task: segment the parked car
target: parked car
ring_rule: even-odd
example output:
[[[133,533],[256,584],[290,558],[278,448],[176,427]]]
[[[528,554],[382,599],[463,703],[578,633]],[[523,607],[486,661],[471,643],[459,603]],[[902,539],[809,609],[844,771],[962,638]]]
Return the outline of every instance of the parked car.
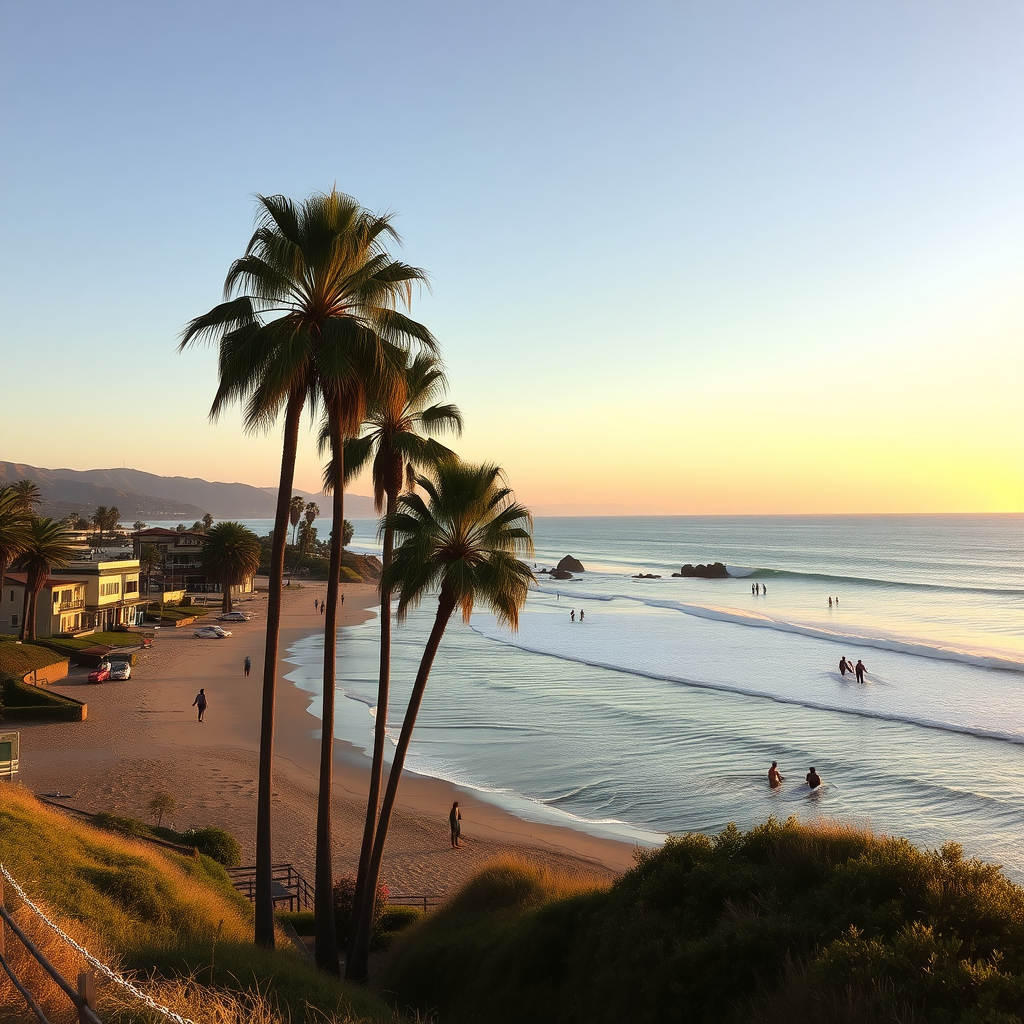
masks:
[[[115,661],[111,663],[109,680],[120,681],[131,679],[131,664],[127,661]]]
[[[216,626],[199,627],[194,631],[193,636],[197,638],[208,639],[220,639],[228,637],[232,635],[231,631],[224,630]]]
[[[88,674],[88,683],[99,683],[110,680],[111,675],[111,664],[107,661],[100,661],[96,668]]]
[[[230,621],[239,622],[248,621],[253,615],[240,611],[231,611],[218,616],[218,621]]]

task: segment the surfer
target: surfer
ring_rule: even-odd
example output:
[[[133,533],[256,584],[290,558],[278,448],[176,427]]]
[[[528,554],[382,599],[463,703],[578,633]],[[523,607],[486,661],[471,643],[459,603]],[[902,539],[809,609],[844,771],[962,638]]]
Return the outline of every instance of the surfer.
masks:
[[[768,773],[768,780],[770,788],[778,788],[784,780],[784,778],[779,772],[777,766],[777,761],[773,761]]]
[[[863,663],[859,658],[855,667],[856,678],[858,683],[863,684],[864,682],[864,675],[866,671],[866,668]]]
[[[847,660],[844,655],[840,660],[839,665],[839,669],[841,676],[845,678],[846,672],[850,669],[850,665],[848,664]]]
[[[811,766],[808,773],[805,778],[808,786],[813,791],[822,785],[822,781],[820,777],[816,772],[814,767]]]

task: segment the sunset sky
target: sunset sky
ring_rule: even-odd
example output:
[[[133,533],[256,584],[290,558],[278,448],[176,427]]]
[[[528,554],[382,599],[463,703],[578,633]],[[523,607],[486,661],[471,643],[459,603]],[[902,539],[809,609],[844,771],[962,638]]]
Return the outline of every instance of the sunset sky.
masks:
[[[649,2],[389,3],[39,3],[0,8],[0,122],[4,192],[0,366],[0,459],[54,468],[132,467],[157,473],[276,484],[280,436],[244,437],[236,410],[212,426],[206,418],[216,384],[215,350],[175,352],[182,325],[220,300],[224,275],[251,235],[255,193],[304,196],[335,184],[373,210],[394,212],[406,260],[429,271],[433,290],[416,298],[412,312],[437,334],[467,431],[456,447],[466,457],[501,462],[520,498],[541,508],[582,505],[666,513],[1024,511],[1024,6],[1014,2]],[[312,432],[303,432],[296,485],[315,491],[320,477]]]

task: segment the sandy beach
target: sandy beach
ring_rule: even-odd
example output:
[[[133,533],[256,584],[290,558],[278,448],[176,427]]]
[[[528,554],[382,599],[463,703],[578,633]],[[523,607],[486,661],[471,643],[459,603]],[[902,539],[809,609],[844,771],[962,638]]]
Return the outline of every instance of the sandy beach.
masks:
[[[171,793],[178,805],[169,823],[178,829],[216,825],[232,831],[243,847],[243,864],[254,861],[256,789],[266,605],[264,594],[236,606],[255,615],[250,622],[229,624],[233,636],[223,640],[196,640],[192,627],[158,630],[151,650],[141,652],[130,681],[88,685],[80,668],[52,689],[88,702],[88,720],[81,723],[21,724],[21,783],[38,794],[61,793],[63,803],[90,812],[106,811],[148,819],[147,804],[157,790]],[[405,773],[385,856],[383,879],[395,893],[445,896],[459,887],[480,865],[499,854],[516,853],[568,873],[613,876],[633,864],[630,844],[589,836],[575,829],[526,822],[447,782]],[[273,845],[275,862],[290,862],[312,880],[320,722],[308,712],[309,697],[283,678],[293,667],[282,657],[279,668],[276,723]],[[335,872],[354,873],[364,814],[369,758],[347,744],[336,742],[334,784]],[[285,589],[280,650],[283,656],[293,642],[323,626],[314,606],[326,593],[326,583]],[[341,626],[362,622],[372,615],[378,597],[372,585],[345,584]],[[462,849],[450,849],[447,816],[452,800],[458,799],[463,813]],[[191,703],[202,686],[210,705],[201,724]],[[242,664],[247,655],[254,661],[251,676],[245,678]]]

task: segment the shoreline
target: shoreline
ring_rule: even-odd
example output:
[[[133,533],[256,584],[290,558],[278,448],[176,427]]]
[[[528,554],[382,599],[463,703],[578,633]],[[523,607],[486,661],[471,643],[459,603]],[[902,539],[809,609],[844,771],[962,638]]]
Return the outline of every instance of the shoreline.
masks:
[[[229,624],[234,636],[216,642],[193,639],[192,628],[158,630],[152,649],[140,653],[131,681],[87,685],[81,669],[50,688],[89,701],[89,717],[85,723],[20,723],[22,755],[21,783],[36,793],[61,792],[69,805],[89,812],[105,811],[150,820],[147,804],[157,790],[170,792],[178,806],[166,821],[179,829],[216,824],[237,835],[245,864],[253,861],[266,596],[258,595],[238,606],[259,616],[250,622]],[[447,897],[488,860],[507,854],[522,856],[564,873],[612,878],[633,865],[633,843],[594,836],[568,825],[541,823],[520,818],[474,791],[440,779],[404,772],[389,836],[382,877],[394,892]],[[312,605],[326,594],[326,582],[285,589],[276,693],[273,844],[275,862],[290,862],[312,879],[320,747],[320,720],[308,710],[314,697],[284,677],[295,668],[286,655],[294,642],[315,632],[322,619]],[[334,869],[337,876],[354,873],[361,839],[370,757],[356,746],[334,740]],[[376,588],[368,584],[342,584],[346,600],[339,613],[339,628],[367,621],[378,602]],[[464,813],[461,849],[450,849],[447,814],[454,798]],[[203,724],[190,706],[200,686],[206,689],[210,703]],[[253,673],[246,679],[241,664],[247,654],[253,660]]]

